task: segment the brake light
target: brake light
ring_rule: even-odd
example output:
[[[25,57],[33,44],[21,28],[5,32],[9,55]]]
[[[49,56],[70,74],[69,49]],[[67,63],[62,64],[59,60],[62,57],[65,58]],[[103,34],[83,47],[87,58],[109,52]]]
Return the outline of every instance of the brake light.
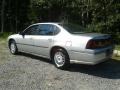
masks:
[[[92,49],[105,47],[111,45],[111,40],[109,39],[100,40],[102,39],[98,40],[100,39],[96,40],[92,40],[88,41],[87,46],[86,44],[86,49]]]
[[[87,44],[86,48],[88,49],[92,49],[96,47],[97,45],[95,41],[94,40],[90,40]]]

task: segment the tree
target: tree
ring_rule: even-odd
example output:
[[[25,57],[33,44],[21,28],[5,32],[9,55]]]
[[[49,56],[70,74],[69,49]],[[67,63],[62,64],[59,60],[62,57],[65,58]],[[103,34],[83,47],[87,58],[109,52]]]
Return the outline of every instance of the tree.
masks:
[[[1,33],[5,32],[4,31],[4,16],[5,4],[5,0],[2,0],[2,4],[1,11]]]
[[[85,27],[88,27],[90,31],[105,33],[109,33],[113,35],[114,36],[116,40],[120,38],[120,1],[118,0],[23,0],[25,1],[19,0],[1,0],[0,3],[1,8],[0,9],[1,13],[0,14],[0,24],[1,32],[17,32],[22,30],[30,24],[40,22],[57,22],[64,21],[69,22],[76,23]]]

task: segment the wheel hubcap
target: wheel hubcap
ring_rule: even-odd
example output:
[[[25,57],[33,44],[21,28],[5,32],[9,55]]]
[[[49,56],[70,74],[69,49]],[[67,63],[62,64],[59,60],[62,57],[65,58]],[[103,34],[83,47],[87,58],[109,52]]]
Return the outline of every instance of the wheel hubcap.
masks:
[[[54,58],[55,62],[58,67],[63,66],[65,62],[65,57],[62,52],[56,52],[54,56]]]
[[[16,50],[15,45],[14,43],[11,43],[10,48],[11,52],[14,53],[15,53],[15,48]]]

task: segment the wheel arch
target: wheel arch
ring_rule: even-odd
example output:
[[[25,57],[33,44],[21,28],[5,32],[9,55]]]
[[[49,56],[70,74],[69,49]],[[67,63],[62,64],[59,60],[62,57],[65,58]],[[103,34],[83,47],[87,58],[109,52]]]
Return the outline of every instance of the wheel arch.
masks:
[[[50,57],[52,60],[52,57],[56,49],[63,49],[67,54],[69,58],[69,54],[68,51],[64,48],[60,46],[53,46],[50,50]]]
[[[16,41],[12,38],[11,37],[8,41],[8,46],[9,46],[11,41]]]

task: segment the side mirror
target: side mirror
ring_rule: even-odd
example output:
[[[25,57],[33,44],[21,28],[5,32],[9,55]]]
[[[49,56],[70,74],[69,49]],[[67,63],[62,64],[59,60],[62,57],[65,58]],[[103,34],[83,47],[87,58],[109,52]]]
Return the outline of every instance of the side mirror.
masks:
[[[26,35],[22,32],[17,33],[20,35],[24,35],[22,36]]]

